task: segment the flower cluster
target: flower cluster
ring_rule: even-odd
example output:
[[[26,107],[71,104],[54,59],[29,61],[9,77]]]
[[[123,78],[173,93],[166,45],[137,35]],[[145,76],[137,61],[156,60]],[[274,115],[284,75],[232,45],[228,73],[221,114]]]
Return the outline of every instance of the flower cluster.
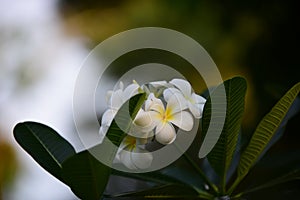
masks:
[[[114,91],[109,91],[107,95],[108,108],[103,115],[99,132],[102,138],[105,136],[108,129],[117,112],[125,102],[138,93],[147,93],[147,99],[133,121],[133,125],[128,134],[123,140],[119,148],[116,159],[125,165],[128,169],[145,169],[150,167],[153,158],[151,153],[146,150],[146,144],[154,139],[159,143],[163,145],[171,144],[176,138],[176,127],[185,131],[189,131],[193,128],[194,122],[194,118],[198,119],[201,118],[204,105],[206,101],[204,98],[194,93],[190,84],[188,81],[181,79],[174,79],[169,82],[163,81],[151,82],[141,86],[135,81],[124,89],[123,83],[121,82],[118,90]]]

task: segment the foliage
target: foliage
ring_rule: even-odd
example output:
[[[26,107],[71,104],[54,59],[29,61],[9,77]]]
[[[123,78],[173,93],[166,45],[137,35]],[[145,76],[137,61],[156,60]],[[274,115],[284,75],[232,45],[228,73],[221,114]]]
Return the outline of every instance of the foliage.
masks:
[[[242,77],[235,77],[224,82],[227,102],[227,109],[225,123],[217,143],[207,157],[211,167],[203,167],[195,157],[198,153],[189,151],[184,153],[180,161],[187,161],[189,167],[178,165],[172,165],[158,171],[138,174],[121,172],[111,169],[94,158],[87,150],[76,153],[71,145],[52,129],[42,124],[31,122],[19,123],[14,130],[14,135],[17,141],[41,166],[58,179],[67,184],[78,197],[82,199],[119,198],[123,197],[138,198],[158,198],[221,199],[240,199],[252,193],[257,193],[268,188],[300,179],[300,160],[298,154],[294,156],[284,152],[275,158],[276,162],[282,162],[280,177],[275,174],[268,175],[270,179],[252,184],[242,185],[243,181],[247,182],[248,178],[259,176],[260,169],[270,164],[269,158],[274,160],[274,156],[269,156],[267,150],[274,144],[273,139],[281,130],[288,119],[288,112],[295,101],[300,91],[300,82],[291,88],[262,120],[257,127],[250,140],[245,142],[246,146],[241,148],[243,138],[241,134],[241,123],[243,115],[247,83]],[[139,191],[133,191],[117,194],[108,194],[104,192],[111,174],[152,183],[153,187]],[[131,117],[134,118],[146,98],[144,94],[139,94],[127,101],[125,106],[129,107]],[[113,121],[107,133],[108,138],[116,144],[120,145],[122,138],[127,134],[119,128],[117,124]],[[208,97],[204,110],[202,121],[203,139],[210,123],[218,122],[211,118],[211,97]],[[122,107],[115,117],[123,117],[122,121],[130,127],[131,120],[124,118]],[[217,174],[217,179],[211,178],[212,169]],[[218,95],[218,86],[211,95]],[[295,163],[292,168],[287,167],[289,162]],[[292,160],[286,160],[289,155]],[[267,156],[262,157],[265,153]]]

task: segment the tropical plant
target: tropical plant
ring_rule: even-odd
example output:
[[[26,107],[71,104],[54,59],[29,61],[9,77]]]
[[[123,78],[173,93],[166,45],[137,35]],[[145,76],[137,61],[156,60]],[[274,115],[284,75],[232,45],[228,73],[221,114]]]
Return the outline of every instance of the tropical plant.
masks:
[[[284,188],[279,184],[292,182],[300,179],[300,163],[299,152],[294,154],[284,152],[278,157],[271,155],[264,156],[275,143],[282,132],[287,122],[291,117],[289,111],[296,99],[300,90],[300,83],[296,84],[285,94],[265,117],[259,123],[250,140],[245,139],[241,132],[241,122],[242,123],[247,85],[245,79],[241,77],[235,77],[226,81],[221,85],[215,88],[205,103],[202,119],[200,121],[202,129],[189,149],[174,163],[160,170],[144,173],[128,173],[113,169],[101,163],[90,152],[94,149],[101,149],[101,144],[90,149],[80,152],[76,152],[70,143],[63,138],[53,129],[45,125],[34,122],[25,122],[17,124],[14,130],[14,136],[17,141],[45,170],[70,187],[73,192],[80,198],[86,200],[97,200],[102,198],[113,199],[124,197],[136,198],[165,199],[179,198],[200,199],[234,199],[251,198],[253,194],[261,192],[273,187],[279,192]],[[134,119],[146,99],[146,93],[137,94],[126,101],[116,113],[106,133],[107,138],[114,144],[119,146],[129,130],[120,129],[120,124],[115,121],[116,118],[121,118],[122,127],[130,127],[132,120],[124,118],[126,110],[129,106],[130,117]],[[201,142],[214,138],[214,134],[206,135],[210,123],[220,123],[217,119],[212,117],[212,96],[216,99],[224,94],[220,93],[221,86],[226,89],[226,116],[224,125],[217,143],[204,159],[199,159],[198,155]],[[116,190],[114,194],[105,192],[110,175],[130,178],[149,183],[147,187],[143,190],[121,193]],[[272,164],[275,173],[266,173],[266,177],[261,177],[260,167]],[[117,152],[112,152],[110,162],[112,162]],[[276,167],[274,161],[281,163],[280,167]],[[220,105],[225,102],[217,101]],[[287,156],[291,158],[286,161]]]

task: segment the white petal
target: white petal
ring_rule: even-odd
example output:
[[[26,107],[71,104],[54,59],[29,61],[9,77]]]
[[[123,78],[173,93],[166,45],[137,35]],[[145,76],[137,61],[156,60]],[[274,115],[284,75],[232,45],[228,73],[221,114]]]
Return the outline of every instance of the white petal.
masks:
[[[131,160],[134,166],[138,169],[146,169],[150,167],[153,160],[153,157],[151,153],[143,149],[139,148],[135,148],[131,153]]]
[[[119,87],[121,91],[122,89],[122,92],[124,88],[124,84],[121,80],[119,83]]]
[[[143,132],[148,132],[154,129],[154,122],[151,114],[149,113],[151,112],[146,112],[141,109],[138,113],[134,121],[134,127]]]
[[[174,94],[174,95],[170,97],[169,101],[167,101],[167,106],[166,110],[168,110],[169,111],[171,115],[181,111],[187,108],[187,101],[181,94],[178,93]]]
[[[100,139],[99,140],[100,145],[103,141],[105,137],[109,127],[107,126],[101,126],[99,130]]]
[[[119,158],[122,163],[128,168],[133,170],[137,170],[137,167],[133,164],[131,156],[132,151],[131,153],[131,150],[133,149],[128,149],[126,150],[121,150],[119,154]]]
[[[156,81],[148,83],[150,84],[154,87],[167,87],[168,85],[167,81]]]
[[[194,122],[192,115],[189,112],[185,111],[181,111],[183,112],[176,113],[170,121],[171,122],[174,124],[179,128],[185,131],[189,131],[193,128]]]
[[[169,82],[174,85],[182,92],[185,97],[187,97],[191,96],[191,92],[192,92],[190,83],[188,81],[181,79],[174,79]]]
[[[156,99],[155,95],[152,93],[151,92],[148,96],[147,100],[145,102],[145,110],[148,111],[149,111],[152,104],[155,103],[155,99]]]
[[[163,95],[165,100],[168,101],[169,101],[170,97],[177,93],[182,93],[176,88],[168,88],[164,90]]]
[[[123,102],[127,101],[129,99],[135,95],[139,93],[138,90],[140,86],[138,84],[134,83],[126,87],[123,93]]]
[[[109,109],[107,110],[106,110],[102,116],[101,122],[101,126],[102,125],[110,126],[110,125],[114,118],[117,112],[116,110]]]
[[[161,100],[160,99],[157,99],[153,100],[153,101],[149,107],[149,110],[159,112],[157,113],[163,114],[165,112],[165,108]]]
[[[109,103],[111,99],[111,97],[113,93],[112,89],[111,91],[110,89],[107,93],[106,98],[106,102]]]
[[[197,104],[197,106],[200,111],[200,118],[201,118],[203,113],[204,107],[205,104]]]
[[[194,93],[193,93],[191,97],[195,102],[197,104],[205,104],[206,100],[206,99],[201,96]]]
[[[162,119],[163,121],[162,117],[163,116],[159,113],[155,111],[148,111],[148,113],[149,113],[153,123],[154,128],[155,127],[160,123],[162,123]]]
[[[108,103],[110,108],[113,109],[118,110],[122,105],[124,103],[123,98],[123,94],[122,89],[121,91],[120,89],[112,93],[109,103]]]
[[[201,116],[200,110],[198,106],[196,105],[198,104],[193,104],[189,102],[188,105],[189,109],[195,118],[199,119]]]
[[[156,134],[155,139],[160,143],[164,145],[171,144],[176,138],[176,133],[174,128],[171,124],[167,123],[160,123],[156,128]]]

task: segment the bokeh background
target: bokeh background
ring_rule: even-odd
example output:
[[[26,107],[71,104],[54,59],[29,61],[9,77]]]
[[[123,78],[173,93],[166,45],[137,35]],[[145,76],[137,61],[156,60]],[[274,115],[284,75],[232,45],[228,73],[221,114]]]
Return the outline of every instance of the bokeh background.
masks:
[[[30,0],[26,1],[10,0],[0,0],[0,199],[30,199],[34,200],[45,199],[76,199],[69,189],[38,166],[15,142],[12,135],[13,126],[20,121],[31,120],[42,122],[55,128],[79,150],[81,148],[76,135],[72,114],[72,98],[74,84],[82,62],[92,48],[107,38],[122,31],[138,27],[155,26],[177,30],[195,39],[208,51],[218,67],[224,80],[236,75],[247,77],[248,89],[245,116],[243,124],[243,134],[248,137],[261,119],[287,90],[300,79],[299,40],[299,11],[296,1],[281,0],[277,1],[239,1],[163,0],[117,0],[113,1],[95,0],[80,1],[76,0]],[[109,76],[116,78],[131,65],[145,61],[150,61],[149,56],[169,65],[181,66],[184,74],[185,63],[177,58],[153,51],[141,56],[139,52],[116,64]],[[298,151],[297,136],[300,130],[298,125],[300,118],[297,106],[280,144],[273,151],[287,150]],[[206,87],[197,83],[193,76],[187,76],[197,92],[202,92]],[[88,126],[88,120],[83,117],[83,126]]]

